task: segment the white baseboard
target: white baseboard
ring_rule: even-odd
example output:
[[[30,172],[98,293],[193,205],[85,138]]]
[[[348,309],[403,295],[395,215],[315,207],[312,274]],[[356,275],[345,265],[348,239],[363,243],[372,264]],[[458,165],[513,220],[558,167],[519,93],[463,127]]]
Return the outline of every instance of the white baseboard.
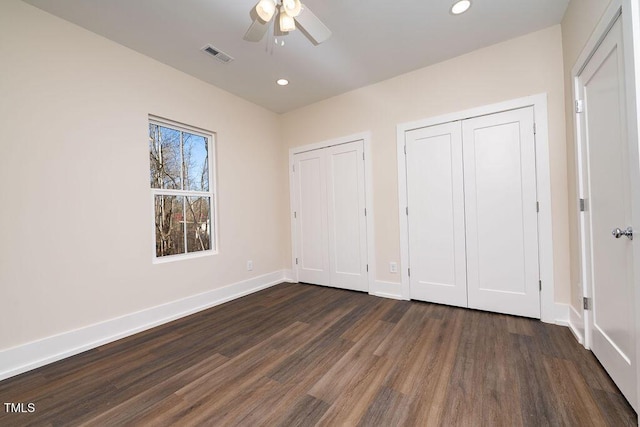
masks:
[[[570,306],[570,315],[568,325],[571,331],[579,343],[584,346],[585,345],[584,334],[580,331],[584,331],[584,319],[582,318],[582,314],[575,310],[574,306]]]
[[[284,271],[283,269],[284,275],[284,281],[291,283],[297,283],[297,281],[294,277],[294,273],[292,269],[285,269]]]
[[[0,351],[0,380],[8,378],[80,353],[154,327],[275,285],[287,280],[288,270],[280,270],[223,287],[154,307],[71,331],[52,336],[15,347]]]
[[[572,320],[572,317],[576,316],[580,316],[570,304],[555,303],[556,313],[556,317],[555,324],[568,327],[578,342],[582,345],[584,345],[584,340],[582,334],[579,329]]]
[[[554,324],[564,326],[569,326],[569,305],[562,303],[555,303],[555,307]]]
[[[377,279],[374,283],[375,289],[370,289],[369,294],[375,296],[394,299],[401,300],[405,300],[408,298],[404,298],[401,292],[402,288],[400,283],[387,282],[383,281],[377,281]]]

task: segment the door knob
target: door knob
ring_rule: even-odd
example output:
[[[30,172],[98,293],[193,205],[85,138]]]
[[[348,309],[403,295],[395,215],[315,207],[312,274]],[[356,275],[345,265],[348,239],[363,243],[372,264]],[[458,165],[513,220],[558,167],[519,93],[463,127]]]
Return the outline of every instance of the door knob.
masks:
[[[617,228],[612,231],[612,235],[616,238],[621,238],[619,237],[625,236],[631,240],[633,240],[633,230],[631,226],[630,226],[623,230],[619,229],[621,228]]]

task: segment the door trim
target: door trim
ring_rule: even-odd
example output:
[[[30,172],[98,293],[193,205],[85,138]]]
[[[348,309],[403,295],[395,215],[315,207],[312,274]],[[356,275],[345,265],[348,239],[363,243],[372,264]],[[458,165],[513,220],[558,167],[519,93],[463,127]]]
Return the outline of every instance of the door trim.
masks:
[[[373,197],[373,179],[371,145],[371,132],[362,132],[346,136],[311,144],[289,148],[289,155],[288,168],[290,199],[289,200],[289,207],[291,238],[291,261],[292,277],[294,282],[298,282],[298,274],[296,266],[297,242],[297,237],[293,209],[296,205],[293,173],[294,155],[301,153],[353,142],[363,141],[365,184],[366,227],[367,255],[368,272],[367,281],[369,294],[375,295],[375,251],[374,228]]]
[[[400,237],[402,298],[410,299],[410,293],[408,269],[409,254],[408,223],[406,212],[407,202],[407,180],[404,148],[406,132],[419,128],[527,107],[533,107],[536,130],[536,180],[540,210],[538,218],[539,234],[539,255],[540,277],[542,281],[541,302],[541,321],[548,323],[556,323],[557,319],[564,316],[558,312],[554,299],[554,265],[552,229],[551,192],[550,173],[547,104],[547,94],[543,93],[461,111],[397,125],[397,155]]]
[[[640,86],[640,9],[637,3],[631,0],[612,0],[583,49],[571,71],[572,100],[576,100],[579,92],[579,76],[617,19],[622,19],[623,41],[623,50],[625,57],[625,73],[627,120],[627,134],[630,146],[630,158],[640,163],[639,141],[640,101],[637,91]],[[574,142],[575,150],[577,198],[583,198],[585,193],[582,165],[583,148],[582,117],[574,111]],[[580,280],[583,296],[591,297],[590,285],[585,279],[587,269],[584,215],[577,208],[579,224],[579,244]],[[634,302],[635,330],[635,352],[636,362],[640,351],[640,273],[640,269],[634,269],[633,275],[635,294]],[[631,167],[631,177],[632,223],[638,228],[640,221],[640,178],[637,174],[639,167]],[[570,322],[584,327],[584,347],[591,348],[591,326],[584,310],[575,310],[572,306]],[[637,410],[640,406],[640,369],[636,369],[637,401],[629,403]],[[635,250],[634,255],[634,266],[640,266],[640,250]]]

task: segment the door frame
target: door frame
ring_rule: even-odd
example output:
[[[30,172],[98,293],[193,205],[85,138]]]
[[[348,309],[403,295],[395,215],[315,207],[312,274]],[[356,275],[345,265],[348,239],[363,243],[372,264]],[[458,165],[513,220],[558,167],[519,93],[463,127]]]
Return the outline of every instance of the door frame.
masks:
[[[640,82],[640,11],[637,2],[630,0],[612,0],[583,49],[571,71],[572,101],[577,102],[579,91],[579,77],[596,50],[618,18],[622,19],[623,43],[623,52],[625,56],[625,85],[627,116],[627,134],[630,146],[630,158],[640,163],[640,154],[638,145],[640,102],[637,92]],[[585,153],[583,129],[584,123],[583,116],[574,109],[573,118],[576,174],[577,200],[572,201],[577,207],[579,230],[578,236],[579,242],[580,281],[583,297],[591,298],[591,283],[587,281],[587,270],[590,266],[587,254],[585,213],[580,211],[579,203],[585,196],[585,172],[582,166]],[[589,349],[592,342],[592,327],[588,316],[584,309],[576,310],[571,303],[570,318],[570,326],[582,341],[585,348]],[[635,329],[634,334],[636,363],[640,350],[640,272],[640,268],[633,270],[633,283],[635,291],[634,306]],[[631,167],[631,188],[632,222],[637,228],[640,223],[640,176],[638,176],[638,167]],[[636,378],[638,402],[630,402],[636,411],[640,406],[640,369],[636,369]],[[634,250],[634,266],[640,266],[640,250]],[[585,334],[580,337],[580,331]]]
[[[368,267],[367,276],[368,291],[371,295],[375,289],[375,251],[373,205],[373,188],[372,184],[373,180],[371,146],[371,132],[362,132],[359,133],[311,144],[289,148],[289,154],[288,169],[290,198],[289,199],[289,206],[291,241],[291,277],[294,282],[298,283],[298,272],[296,266],[297,244],[297,234],[294,215],[294,206],[297,206],[297,198],[294,186],[294,155],[301,153],[359,141],[363,141],[364,159],[365,186],[366,228],[367,263]]]
[[[542,282],[541,301],[541,321],[548,323],[562,323],[566,317],[565,307],[556,307],[554,299],[554,263],[553,246],[549,149],[548,126],[547,93],[534,95],[429,118],[397,125],[397,153],[400,236],[401,264],[401,292],[404,299],[410,299],[410,292],[408,268],[409,254],[408,219],[406,214],[407,204],[407,179],[404,147],[406,132],[424,127],[527,107],[533,107],[536,130],[536,180],[539,204],[538,227],[539,239],[538,243],[540,276]]]

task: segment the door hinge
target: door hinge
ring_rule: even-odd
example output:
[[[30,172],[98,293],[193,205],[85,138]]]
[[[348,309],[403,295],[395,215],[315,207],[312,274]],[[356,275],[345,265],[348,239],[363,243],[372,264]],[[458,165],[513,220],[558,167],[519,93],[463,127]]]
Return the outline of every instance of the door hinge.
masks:
[[[539,280],[539,289],[541,292],[542,288],[542,282],[543,281]]]
[[[583,297],[583,306],[584,310],[591,310],[591,302],[589,298],[585,297]]]
[[[533,132],[535,136],[537,134],[537,130],[536,123],[534,123],[533,126]]]
[[[366,265],[366,271],[368,272],[369,271],[369,267],[367,263]]]
[[[404,148],[404,153],[406,156],[407,152],[407,148],[405,143]]]
[[[292,170],[295,174],[295,165],[296,164],[292,165]]]
[[[580,212],[584,212],[586,211],[585,204],[585,199],[581,198],[580,200],[579,198],[579,206]]]
[[[540,210],[540,207],[539,202],[536,202],[536,210],[539,214]]]
[[[294,211],[294,219],[297,219],[297,212]]]
[[[584,109],[584,105],[582,100],[575,100],[575,112],[578,113],[583,113]]]
[[[406,214],[408,217],[408,205],[406,208]]]
[[[298,265],[298,258],[295,259],[296,265]]]
[[[365,207],[364,211],[364,215],[366,218],[367,214],[367,211]]]
[[[410,268],[408,268],[408,275],[410,278]]]
[[[363,160],[365,160],[365,154],[363,151],[362,156]]]

